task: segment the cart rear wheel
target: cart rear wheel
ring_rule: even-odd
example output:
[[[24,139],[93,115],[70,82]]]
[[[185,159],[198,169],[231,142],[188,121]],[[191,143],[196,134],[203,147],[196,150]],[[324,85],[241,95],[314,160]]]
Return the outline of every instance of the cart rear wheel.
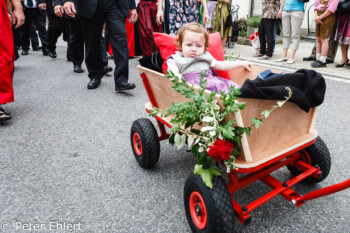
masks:
[[[184,202],[187,219],[192,230],[192,232],[203,233],[224,233],[228,232],[232,233],[234,230],[234,214],[231,197],[222,178],[217,176],[213,176],[213,188],[211,189],[204,184],[201,177],[192,173],[187,177],[184,189]]]
[[[134,155],[137,161],[141,167],[146,168],[152,168],[158,162],[159,158],[160,150],[160,146],[157,132],[154,126],[150,120],[145,118],[141,118],[133,122],[131,129],[130,135],[131,143]]]
[[[326,145],[323,140],[319,137],[317,137],[315,143],[301,151],[302,155],[301,154],[301,159],[306,162],[314,166],[316,165],[320,167],[320,169],[322,172],[322,176],[318,178],[318,179],[312,176],[309,177],[304,180],[303,179],[303,183],[312,184],[317,183],[322,181],[328,176],[331,166],[331,159],[329,151]],[[288,165],[288,169],[289,169],[293,176],[296,176],[298,175],[302,172],[296,168],[292,166]]]

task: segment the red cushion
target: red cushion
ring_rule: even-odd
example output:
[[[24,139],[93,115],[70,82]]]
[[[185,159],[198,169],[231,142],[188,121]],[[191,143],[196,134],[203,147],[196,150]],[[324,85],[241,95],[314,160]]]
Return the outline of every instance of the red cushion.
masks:
[[[163,72],[164,74],[168,67],[166,62],[171,55],[175,54],[176,49],[175,42],[175,36],[166,34],[164,33],[157,33],[155,32],[153,33],[156,44],[158,47],[160,51],[162,58],[165,62],[163,64]],[[216,60],[220,61],[224,61],[224,55],[223,50],[221,46],[221,41],[220,34],[218,31],[217,33],[209,34],[209,46],[210,44],[208,51]],[[225,71],[219,71],[215,70],[221,78],[229,79],[229,74]]]

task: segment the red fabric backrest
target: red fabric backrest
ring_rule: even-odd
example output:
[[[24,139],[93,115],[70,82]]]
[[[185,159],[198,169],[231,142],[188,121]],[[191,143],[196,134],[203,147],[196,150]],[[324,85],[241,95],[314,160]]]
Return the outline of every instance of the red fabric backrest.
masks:
[[[160,50],[161,56],[164,61],[162,69],[164,74],[167,69],[167,64],[166,62],[171,55],[175,54],[176,48],[175,44],[175,40],[176,36],[170,35],[163,33],[157,33],[155,32],[153,33],[156,44]],[[223,50],[221,46],[221,41],[220,34],[218,31],[217,33],[209,34],[209,47],[208,51],[216,60],[220,61],[224,61],[224,55]],[[229,74],[225,71],[219,71],[215,70],[221,78],[229,79]]]

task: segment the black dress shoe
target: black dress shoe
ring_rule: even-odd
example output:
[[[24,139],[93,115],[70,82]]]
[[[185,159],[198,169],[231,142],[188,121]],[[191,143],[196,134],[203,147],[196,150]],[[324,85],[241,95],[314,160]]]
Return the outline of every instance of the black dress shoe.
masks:
[[[97,79],[91,79],[87,86],[88,89],[94,89],[98,87],[99,87],[99,86],[101,82],[101,80]]]
[[[49,52],[47,48],[42,48],[43,55],[46,56],[50,53]]]
[[[113,70],[112,67],[108,66],[104,66],[104,74],[106,74],[112,71]]]
[[[303,61],[315,61],[316,59],[310,56],[309,57],[305,57],[304,56]]]
[[[74,65],[74,72],[79,73],[83,73],[84,71],[81,66],[77,65]]]
[[[22,50],[21,55],[28,55],[28,50]]]
[[[335,62],[329,59],[326,59],[326,64],[331,64]]]
[[[318,68],[327,67],[326,63],[324,63],[318,60],[317,60],[310,65],[314,68]]]
[[[53,52],[49,51],[48,54],[51,58],[56,58],[57,56],[57,55],[56,51],[51,51]]]
[[[137,86],[133,83],[119,83],[121,84],[116,84],[115,91],[116,89],[116,92],[127,90],[130,90],[135,88]]]

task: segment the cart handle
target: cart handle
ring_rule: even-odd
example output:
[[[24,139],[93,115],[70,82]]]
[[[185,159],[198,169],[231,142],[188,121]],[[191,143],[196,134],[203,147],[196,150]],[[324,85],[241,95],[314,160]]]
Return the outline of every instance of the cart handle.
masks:
[[[350,179],[347,180],[343,182],[314,191],[307,194],[297,199],[292,201],[293,203],[293,204],[297,205],[306,201],[318,198],[324,196],[329,195],[333,193],[341,191],[350,187]]]

